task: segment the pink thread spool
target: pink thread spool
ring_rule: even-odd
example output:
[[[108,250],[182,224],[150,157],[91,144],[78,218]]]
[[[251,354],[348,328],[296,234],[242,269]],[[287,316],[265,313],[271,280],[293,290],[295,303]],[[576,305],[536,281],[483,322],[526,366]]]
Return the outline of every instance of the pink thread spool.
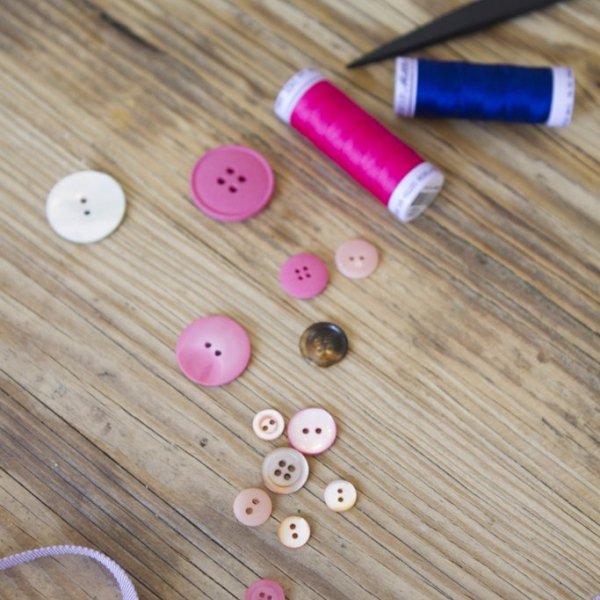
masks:
[[[379,122],[326,79],[317,70],[307,69],[297,73],[284,85],[275,102],[275,112],[280,119],[291,126],[307,138],[358,182],[378,198],[401,221],[408,222],[420,215],[435,198],[442,186],[444,179],[442,173],[395,136]]]

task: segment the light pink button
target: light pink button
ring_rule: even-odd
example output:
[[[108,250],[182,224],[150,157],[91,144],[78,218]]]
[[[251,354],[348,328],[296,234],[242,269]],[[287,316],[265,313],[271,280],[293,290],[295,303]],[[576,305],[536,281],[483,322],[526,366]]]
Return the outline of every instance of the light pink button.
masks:
[[[337,435],[337,430],[335,422],[333,418],[328,412],[321,408],[308,408],[300,411],[294,415],[288,424],[287,433],[290,444],[301,453],[309,455],[316,455],[322,453],[331,447],[335,440]]]
[[[272,510],[272,503],[268,494],[263,490],[256,488],[250,488],[242,491],[238,494],[234,501],[233,509],[236,519],[241,523],[247,526],[253,527],[261,525],[267,521],[271,514]]]
[[[275,581],[265,579],[254,582],[245,592],[244,600],[285,600],[285,595],[281,586]]]
[[[272,195],[274,184],[274,177],[271,167],[264,157],[254,150],[246,147],[230,145],[220,147],[209,151],[196,162],[191,175],[191,193],[198,208],[212,218],[222,221],[240,221],[250,218],[266,207]]]
[[[306,299],[316,296],[322,292],[326,288],[329,279],[329,275],[327,267],[321,258],[313,254],[307,253],[301,253],[291,257],[285,262],[280,271],[279,278],[280,286],[290,295],[297,298]]]
[[[368,242],[360,239],[355,239],[346,242],[339,246],[336,252],[335,259],[338,270],[344,275],[349,278],[358,279],[366,278],[376,270],[379,259],[378,252],[375,246]]]
[[[180,368],[187,377],[196,383],[207,386],[217,386],[225,384],[237,378],[245,369],[249,363],[251,352],[250,340],[244,328],[235,321],[227,317],[221,316],[209,316],[192,322],[180,335],[176,347],[176,357]]]

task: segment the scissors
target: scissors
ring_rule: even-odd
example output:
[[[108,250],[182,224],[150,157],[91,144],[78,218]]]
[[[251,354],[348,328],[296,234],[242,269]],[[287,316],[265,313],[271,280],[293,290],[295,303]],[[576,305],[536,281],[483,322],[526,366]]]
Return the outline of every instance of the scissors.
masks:
[[[405,35],[398,37],[348,64],[347,68],[354,68],[400,55],[482,29],[509,19],[555,3],[561,0],[477,0],[447,13],[425,25],[420,27]]]

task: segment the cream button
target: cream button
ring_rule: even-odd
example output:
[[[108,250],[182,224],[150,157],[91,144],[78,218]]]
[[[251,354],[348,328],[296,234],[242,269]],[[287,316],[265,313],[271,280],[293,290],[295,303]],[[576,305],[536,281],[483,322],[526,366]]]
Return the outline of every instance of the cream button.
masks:
[[[262,490],[257,488],[250,488],[240,492],[234,501],[233,509],[236,519],[241,523],[247,526],[255,527],[260,525],[267,521],[271,514],[272,510],[272,503],[268,494]]]
[[[278,536],[281,543],[287,547],[292,548],[298,548],[304,545],[308,542],[311,533],[309,524],[303,517],[293,516],[289,516],[282,521],[278,529]]]
[[[283,416],[277,411],[273,409],[265,409],[256,414],[253,420],[253,430],[257,437],[263,440],[272,441],[280,437],[284,430],[285,424]]]
[[[119,225],[124,217],[126,204],[124,192],[115,179],[105,173],[94,171],[83,171],[69,174],[54,185],[47,198],[46,205],[46,216],[51,227],[59,236],[71,242],[86,244],[98,241],[110,235]]]
[[[336,512],[341,512],[349,510],[355,505],[357,498],[357,494],[355,486],[350,482],[342,480],[337,480],[330,483],[325,490],[324,497],[326,503],[328,507]]]
[[[304,456],[299,452],[291,448],[279,448],[272,451],[265,457],[262,467],[262,473],[263,481],[268,490],[278,494],[290,494],[295,492],[302,488],[308,479],[309,471],[309,465]]]

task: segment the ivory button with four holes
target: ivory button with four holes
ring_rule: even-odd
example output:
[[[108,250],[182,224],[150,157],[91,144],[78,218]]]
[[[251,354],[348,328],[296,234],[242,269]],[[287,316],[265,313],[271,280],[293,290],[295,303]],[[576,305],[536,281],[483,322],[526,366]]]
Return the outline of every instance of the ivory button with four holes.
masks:
[[[337,429],[336,424],[332,416],[325,410],[321,408],[308,408],[300,411],[291,418],[288,424],[287,433],[290,443],[295,449],[304,454],[311,455],[316,455],[324,452],[331,447],[335,441],[337,434]]]
[[[274,177],[272,169],[264,157],[253,149],[241,146],[229,145],[210,150],[198,160],[192,171],[190,184],[192,196],[197,207],[210,217],[220,221],[242,221],[255,215],[266,207],[272,195],[274,186]]]
[[[244,525],[253,527],[261,525],[267,521],[271,514],[272,510],[272,502],[268,494],[263,490],[256,488],[250,488],[240,492],[235,499],[233,507],[234,514],[237,520]]]
[[[70,174],[56,183],[48,195],[46,205],[46,216],[51,227],[59,236],[71,242],[84,244],[99,241],[114,232],[121,222],[125,214],[126,202],[124,192],[117,181],[105,173],[94,171],[83,171]]]
[[[272,441],[280,437],[284,430],[285,424],[283,416],[277,411],[273,409],[266,409],[259,412],[254,416],[253,423],[253,430],[257,437],[263,440]]]
[[[176,357],[180,368],[187,377],[196,383],[207,386],[217,386],[225,384],[237,378],[245,369],[249,362],[251,354],[251,347],[249,338],[245,330],[239,323],[225,316],[208,316],[193,322],[180,334],[176,347]]]
[[[327,267],[322,259],[314,254],[306,253],[300,253],[289,258],[280,269],[279,280],[281,287],[291,296],[302,299],[308,299],[314,297],[323,292],[327,285],[329,280],[329,273]]]
[[[357,494],[355,486],[350,482],[342,480],[338,480],[330,483],[326,488],[324,495],[325,502],[329,508],[337,512],[341,512],[349,510],[355,505],[357,498]]]
[[[299,452],[291,448],[283,448],[274,449],[265,457],[262,466],[262,475],[265,486],[271,491],[278,494],[290,494],[295,492],[302,488],[308,479],[309,471],[309,466],[305,457]]]
[[[298,548],[304,545],[308,542],[311,533],[309,524],[303,517],[293,516],[289,516],[282,521],[278,529],[278,537],[282,544],[290,548]]]

